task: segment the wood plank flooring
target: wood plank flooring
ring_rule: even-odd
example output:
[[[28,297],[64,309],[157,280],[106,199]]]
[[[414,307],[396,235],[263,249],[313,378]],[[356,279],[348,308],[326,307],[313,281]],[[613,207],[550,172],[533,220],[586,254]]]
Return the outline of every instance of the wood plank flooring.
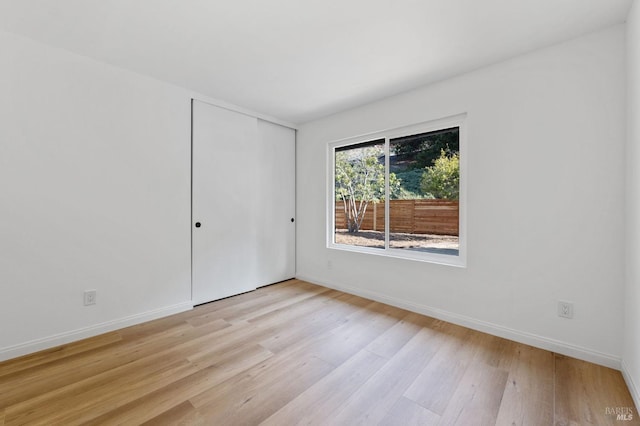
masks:
[[[620,372],[478,332],[351,295],[296,280],[292,280],[198,307],[191,311],[0,363],[0,426],[30,424],[55,425],[93,424],[208,425],[281,425],[304,424],[337,425],[639,425],[638,414]],[[632,421],[617,420],[610,410],[618,407],[634,410]]]

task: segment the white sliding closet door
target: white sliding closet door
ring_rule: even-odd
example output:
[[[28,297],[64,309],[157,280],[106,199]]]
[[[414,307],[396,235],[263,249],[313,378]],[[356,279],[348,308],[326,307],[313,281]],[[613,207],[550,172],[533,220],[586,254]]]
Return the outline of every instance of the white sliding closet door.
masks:
[[[258,173],[258,119],[194,100],[192,121],[192,180],[192,299],[195,304],[204,303],[255,289],[257,285],[257,268],[258,248],[257,241],[258,223],[257,219],[258,207],[256,194]]]
[[[258,231],[257,286],[263,286],[295,277],[295,130],[261,120],[258,120],[258,128],[259,150],[257,175],[259,192],[257,197],[259,206],[258,211]]]

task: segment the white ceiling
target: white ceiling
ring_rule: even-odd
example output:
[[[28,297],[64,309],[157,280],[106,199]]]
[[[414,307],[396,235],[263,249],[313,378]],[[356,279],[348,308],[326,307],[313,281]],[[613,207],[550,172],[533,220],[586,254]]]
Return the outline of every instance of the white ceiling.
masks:
[[[0,29],[15,33],[172,83],[256,112],[298,124],[395,94],[624,21],[632,0],[234,0],[0,0]]]

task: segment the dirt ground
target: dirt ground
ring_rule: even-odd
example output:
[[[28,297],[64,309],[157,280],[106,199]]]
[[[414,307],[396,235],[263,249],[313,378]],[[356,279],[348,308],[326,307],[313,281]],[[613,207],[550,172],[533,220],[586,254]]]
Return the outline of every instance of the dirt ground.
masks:
[[[458,249],[458,237],[445,235],[423,234],[390,233],[390,245],[392,248],[413,249],[426,248],[449,249]],[[336,230],[335,242],[338,244],[343,244],[370,247],[384,247],[384,233],[379,231],[362,231],[354,233],[349,233],[344,229]]]

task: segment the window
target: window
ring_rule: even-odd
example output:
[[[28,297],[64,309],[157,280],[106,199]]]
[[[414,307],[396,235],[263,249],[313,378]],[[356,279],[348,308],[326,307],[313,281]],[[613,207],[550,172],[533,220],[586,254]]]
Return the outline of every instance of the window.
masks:
[[[464,115],[451,118],[350,139],[329,144],[330,175],[329,192],[329,223],[328,247],[334,248],[463,266],[466,258],[464,235],[465,224],[464,205],[465,172],[464,163]]]
[[[340,244],[378,248],[385,249],[385,210],[384,206],[385,194],[385,139],[335,148],[334,162],[335,196],[336,203],[335,212],[335,243]]]

